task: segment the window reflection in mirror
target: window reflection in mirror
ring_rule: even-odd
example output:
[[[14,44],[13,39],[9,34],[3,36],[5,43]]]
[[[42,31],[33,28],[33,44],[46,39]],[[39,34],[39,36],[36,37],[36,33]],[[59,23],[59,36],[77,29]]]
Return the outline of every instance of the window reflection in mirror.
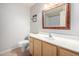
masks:
[[[55,7],[48,10],[44,10],[43,13],[42,17],[43,23],[43,28],[46,29],[70,29],[70,4],[59,4],[57,5],[56,3],[56,6],[53,6]]]

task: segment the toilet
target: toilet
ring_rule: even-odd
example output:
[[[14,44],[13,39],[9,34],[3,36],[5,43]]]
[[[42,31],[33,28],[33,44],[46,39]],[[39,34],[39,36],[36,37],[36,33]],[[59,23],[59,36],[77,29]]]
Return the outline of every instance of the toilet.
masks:
[[[21,52],[24,52],[26,48],[27,50],[28,48],[29,40],[24,40],[20,42],[19,41],[18,45],[20,48]]]

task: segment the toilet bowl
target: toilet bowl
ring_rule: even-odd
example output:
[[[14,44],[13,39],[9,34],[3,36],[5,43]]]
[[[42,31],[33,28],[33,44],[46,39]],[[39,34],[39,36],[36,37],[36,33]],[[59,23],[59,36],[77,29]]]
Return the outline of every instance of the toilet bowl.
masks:
[[[20,42],[19,41],[18,45],[20,48],[22,52],[26,51],[24,50],[28,48],[29,40],[24,40]]]

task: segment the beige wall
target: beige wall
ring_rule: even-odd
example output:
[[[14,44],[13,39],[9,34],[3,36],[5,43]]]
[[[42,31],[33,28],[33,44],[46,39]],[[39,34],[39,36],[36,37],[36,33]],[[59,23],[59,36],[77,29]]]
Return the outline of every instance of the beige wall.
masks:
[[[29,27],[30,24],[30,20],[29,9],[30,8],[26,7],[26,4],[19,4],[15,3],[17,4],[14,4],[10,3],[12,4],[6,3],[2,4],[1,2],[0,5],[0,51],[3,51],[8,49],[13,48],[17,46],[18,42],[24,40],[25,36],[26,38],[27,33],[29,33],[30,28],[29,30],[30,25]]]

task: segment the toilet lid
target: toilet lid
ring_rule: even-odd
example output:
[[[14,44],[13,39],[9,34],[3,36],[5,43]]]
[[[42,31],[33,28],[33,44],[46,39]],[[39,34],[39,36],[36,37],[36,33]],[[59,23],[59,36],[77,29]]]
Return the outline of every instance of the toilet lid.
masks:
[[[19,42],[19,44],[24,44],[29,43],[29,40],[26,40]]]

